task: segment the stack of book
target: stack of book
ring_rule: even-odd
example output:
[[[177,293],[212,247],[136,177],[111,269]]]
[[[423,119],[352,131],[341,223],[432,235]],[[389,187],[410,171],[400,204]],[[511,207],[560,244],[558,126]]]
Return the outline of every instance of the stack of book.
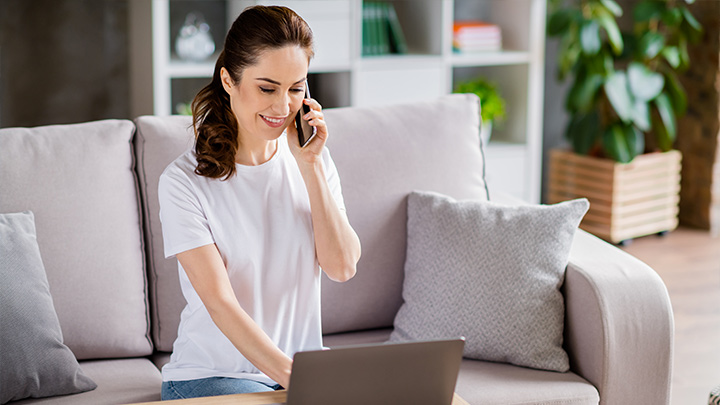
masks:
[[[362,37],[362,55],[383,55],[393,53],[402,54],[407,52],[407,46],[405,38],[394,7],[392,4],[381,2],[363,2]]]
[[[462,53],[470,52],[489,51],[498,51],[502,49],[501,30],[498,25],[479,21],[458,21],[454,23],[453,32],[453,47],[454,51]]]

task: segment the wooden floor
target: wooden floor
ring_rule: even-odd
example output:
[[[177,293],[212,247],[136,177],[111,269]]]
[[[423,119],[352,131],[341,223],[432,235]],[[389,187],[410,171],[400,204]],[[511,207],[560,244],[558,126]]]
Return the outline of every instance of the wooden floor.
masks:
[[[643,261],[656,270],[667,286],[672,304],[675,322],[675,344],[672,405],[706,404],[710,390],[720,384],[720,238],[714,238],[706,231],[684,228],[680,228],[663,237],[651,236],[637,239],[623,249]]]

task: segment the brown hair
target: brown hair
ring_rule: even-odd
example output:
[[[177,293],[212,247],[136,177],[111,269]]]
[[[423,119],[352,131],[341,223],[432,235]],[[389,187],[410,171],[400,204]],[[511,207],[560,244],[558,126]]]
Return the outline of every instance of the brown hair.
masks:
[[[225,39],[224,47],[218,58],[211,83],[198,92],[192,103],[193,125],[195,132],[195,150],[197,161],[196,173],[205,177],[229,179],[235,172],[235,156],[239,146],[237,121],[231,109],[229,96],[222,86],[220,72],[222,67],[226,68],[235,83],[238,83],[245,68],[256,64],[261,52],[271,49],[276,49],[291,45],[296,45],[306,50],[309,60],[313,55],[313,42],[312,31],[304,20],[289,8],[277,6],[254,6],[245,9],[234,22]]]

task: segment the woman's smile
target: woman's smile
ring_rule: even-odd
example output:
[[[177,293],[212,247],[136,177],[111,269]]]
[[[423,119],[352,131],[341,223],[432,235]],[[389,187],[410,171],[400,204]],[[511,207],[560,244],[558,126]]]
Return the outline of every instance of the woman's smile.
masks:
[[[266,124],[273,128],[277,128],[282,127],[285,122],[287,117],[272,117],[259,114],[259,115],[263,120]]]

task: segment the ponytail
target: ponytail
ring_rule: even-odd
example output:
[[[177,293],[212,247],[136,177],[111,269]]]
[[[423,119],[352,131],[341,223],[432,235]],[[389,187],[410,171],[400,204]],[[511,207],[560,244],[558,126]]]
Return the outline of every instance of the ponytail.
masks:
[[[222,178],[226,180],[235,173],[235,158],[238,148],[238,128],[236,119],[230,107],[230,100],[222,85],[220,71],[223,66],[224,56],[224,50],[217,60],[211,83],[204,87],[194,98],[192,104],[193,126],[195,130],[195,152],[197,161],[196,174],[212,178]]]

